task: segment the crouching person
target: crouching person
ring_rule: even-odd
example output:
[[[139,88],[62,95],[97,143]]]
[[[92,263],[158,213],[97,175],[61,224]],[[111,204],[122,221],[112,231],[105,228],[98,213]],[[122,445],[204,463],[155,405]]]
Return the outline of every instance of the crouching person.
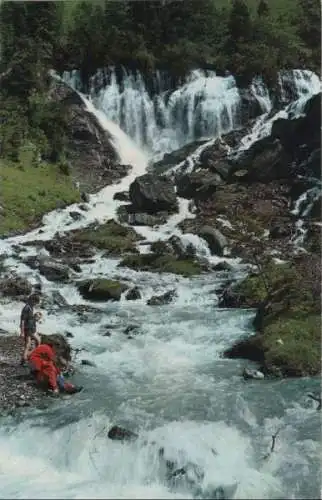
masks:
[[[49,390],[55,394],[59,394],[61,392],[72,394],[80,391],[83,387],[77,387],[74,385],[65,381],[58,364],[57,356],[53,346],[46,344],[41,344],[33,350],[29,356],[29,361],[33,372],[39,385],[44,389]]]

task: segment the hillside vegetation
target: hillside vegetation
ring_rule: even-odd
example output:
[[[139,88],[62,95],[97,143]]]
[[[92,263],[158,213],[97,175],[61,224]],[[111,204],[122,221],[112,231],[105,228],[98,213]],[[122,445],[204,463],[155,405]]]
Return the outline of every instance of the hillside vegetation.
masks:
[[[164,68],[178,79],[194,68],[212,68],[219,72],[229,71],[234,74],[239,84],[246,84],[258,73],[268,82],[276,82],[276,72],[283,68],[309,68],[319,72],[320,64],[320,5],[318,0],[198,0],[127,1],[89,0],[85,1],[55,1],[49,2],[5,1],[0,4],[1,51],[0,72],[0,160],[9,168],[20,167],[22,158],[24,171],[35,168],[41,163],[51,177],[58,168],[68,175],[68,152],[66,146],[66,133],[69,119],[61,105],[48,97],[50,82],[48,71],[52,68],[61,71],[79,68],[84,82],[99,68],[109,65],[122,65],[148,73]],[[7,199],[2,199],[0,204],[6,209]],[[34,171],[30,171],[30,178],[34,178]],[[50,197],[49,185],[46,194]]]

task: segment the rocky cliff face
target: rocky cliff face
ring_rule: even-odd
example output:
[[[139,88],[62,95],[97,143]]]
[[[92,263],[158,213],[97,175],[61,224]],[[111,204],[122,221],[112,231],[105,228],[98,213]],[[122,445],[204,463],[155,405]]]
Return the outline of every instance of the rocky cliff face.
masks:
[[[117,180],[127,174],[128,166],[120,165],[117,155],[111,143],[111,139],[108,133],[103,129],[94,115],[87,110],[85,104],[77,92],[63,82],[53,78],[49,94],[49,98],[57,101],[63,104],[68,116],[69,124],[67,142],[67,155],[71,173],[76,182],[79,182],[81,189],[87,191],[94,191]]]

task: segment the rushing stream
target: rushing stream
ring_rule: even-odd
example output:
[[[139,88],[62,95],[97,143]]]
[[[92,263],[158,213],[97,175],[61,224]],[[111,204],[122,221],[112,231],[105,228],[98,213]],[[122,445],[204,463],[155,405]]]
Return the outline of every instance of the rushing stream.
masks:
[[[98,253],[94,264],[82,265],[82,278],[101,276],[126,280],[142,290],[142,298],[132,303],[124,299],[115,303],[94,304],[97,309],[81,319],[72,311],[45,315],[41,329],[44,333],[73,332],[72,347],[84,349],[78,357],[95,362],[95,367],[79,366],[74,381],[85,386],[83,392],[57,402],[48,409],[23,409],[20,420],[8,417],[0,423],[0,497],[5,498],[266,498],[320,498],[320,414],[306,397],[307,393],[319,390],[320,380],[316,378],[285,380],[243,381],[241,372],[245,362],[220,358],[222,351],[243,334],[251,334],[252,311],[218,309],[215,290],[228,277],[226,273],[211,273],[192,278],[184,278],[173,275],[133,271],[117,267],[118,260],[103,258]],[[35,284],[41,282],[46,295],[58,290],[69,304],[93,304],[82,299],[73,285],[52,283],[25,265],[14,254],[12,245],[35,239],[50,239],[57,230],[62,231],[86,225],[94,220],[103,221],[115,216],[119,202],[113,200],[113,193],[127,189],[136,176],[145,172],[148,159],[129,137],[86,100],[86,105],[109,131],[124,163],[133,165],[132,172],[117,185],[109,186],[90,198],[89,209],[81,221],[73,222],[67,209],[55,211],[44,217],[42,230],[0,241],[0,250],[8,255],[6,264]],[[180,233],[175,224],[190,214],[187,203],[181,199],[179,213],[159,228],[139,228],[139,232],[150,241]],[[0,316],[1,328],[13,333],[17,331],[21,303],[8,302],[1,307]],[[158,454],[162,446],[165,458],[187,468],[191,481],[183,479],[172,483],[166,480],[164,462]],[[106,431],[116,423],[140,434],[138,440],[124,443],[108,440]],[[146,300],[152,296],[174,288],[179,296],[170,304],[159,307],[146,306]],[[186,242],[192,242],[200,253],[209,258],[208,246],[196,237],[185,235]],[[237,276],[243,272],[238,260],[229,260],[235,268],[230,275]],[[123,330],[130,325],[137,327],[137,333],[128,339]],[[268,459],[262,458],[269,452],[275,432],[278,432],[275,449]],[[36,254],[35,248],[27,247],[23,256]],[[103,336],[108,330],[112,336]]]

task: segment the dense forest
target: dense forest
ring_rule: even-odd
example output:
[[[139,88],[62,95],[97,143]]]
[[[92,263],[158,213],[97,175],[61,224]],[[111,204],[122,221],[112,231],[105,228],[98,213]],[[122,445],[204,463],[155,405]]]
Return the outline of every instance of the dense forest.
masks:
[[[189,0],[133,1],[88,0],[90,1],[57,2],[5,1],[1,3],[1,28],[0,95],[1,117],[0,125],[1,145],[0,156],[18,160],[19,148],[27,142],[36,145],[37,150],[54,162],[60,161],[64,150],[64,129],[67,125],[64,115],[58,105],[48,100],[46,93],[49,85],[48,70],[52,68],[61,71],[75,68],[80,70],[85,81],[98,68],[113,64],[136,68],[146,73],[152,72],[156,69],[166,69],[176,75],[184,76],[192,68],[213,68],[219,73],[226,71],[233,73],[240,85],[246,85],[254,75],[259,74],[269,83],[275,80],[276,72],[282,68],[307,68],[320,72],[320,4],[318,0]]]

